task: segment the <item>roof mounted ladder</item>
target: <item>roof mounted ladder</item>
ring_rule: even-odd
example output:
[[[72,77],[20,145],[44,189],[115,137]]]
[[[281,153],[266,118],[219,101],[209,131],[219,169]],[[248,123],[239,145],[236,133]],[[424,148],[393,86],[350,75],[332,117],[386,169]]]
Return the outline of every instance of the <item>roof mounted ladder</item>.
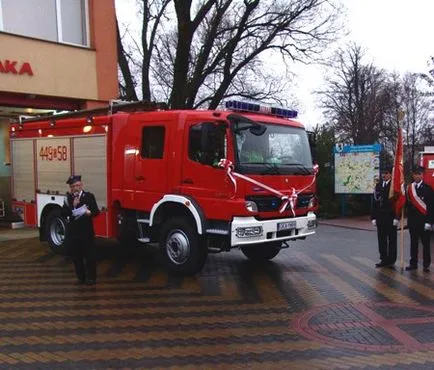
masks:
[[[111,100],[107,107],[69,112],[56,115],[47,115],[31,118],[19,117],[19,125],[30,122],[46,121],[70,118],[89,117],[103,115],[111,115],[118,112],[128,112],[147,111],[164,110],[168,109],[167,103],[156,102],[142,101],[122,103],[116,103],[120,101]]]

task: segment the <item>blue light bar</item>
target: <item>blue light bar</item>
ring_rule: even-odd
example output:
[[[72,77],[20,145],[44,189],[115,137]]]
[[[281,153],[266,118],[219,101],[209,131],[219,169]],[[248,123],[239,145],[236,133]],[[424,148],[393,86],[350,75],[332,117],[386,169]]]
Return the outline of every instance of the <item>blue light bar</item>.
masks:
[[[239,101],[231,100],[232,101],[227,101],[225,104],[226,108],[232,110],[237,111],[258,112],[260,111],[260,105],[258,104],[251,103]]]
[[[245,102],[241,101],[232,100],[225,102],[225,107],[230,110],[235,111],[251,112],[260,113],[291,119],[289,118],[296,118],[299,112],[292,110],[286,109],[278,107],[271,107],[258,104]]]
[[[274,115],[286,118],[296,118],[299,112],[292,110],[276,107],[272,107],[271,110],[271,114]]]

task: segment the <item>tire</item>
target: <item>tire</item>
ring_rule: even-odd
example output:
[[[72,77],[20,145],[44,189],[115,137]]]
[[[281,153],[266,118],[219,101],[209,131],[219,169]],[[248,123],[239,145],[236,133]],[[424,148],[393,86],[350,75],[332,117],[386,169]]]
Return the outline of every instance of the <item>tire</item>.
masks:
[[[160,249],[164,263],[168,272],[174,275],[191,276],[202,270],[206,260],[207,254],[207,249],[205,245],[201,245],[202,240],[199,236],[194,226],[182,218],[177,217],[169,220],[162,226],[160,237]]]
[[[270,260],[276,256],[280,252],[281,248],[281,242],[272,242],[270,243],[263,243],[255,245],[245,246],[241,247],[243,254],[251,260],[257,262]]]
[[[118,220],[120,220],[118,227],[117,239],[123,248],[130,249],[134,248],[139,246],[140,244],[137,239],[138,239],[138,227],[137,222],[135,218],[135,214],[131,212],[124,210],[120,210],[118,214]]]
[[[67,220],[63,217],[62,217],[60,209],[55,209],[50,211],[46,219],[45,228],[45,236],[51,250],[54,254],[66,255],[67,252],[65,242]]]

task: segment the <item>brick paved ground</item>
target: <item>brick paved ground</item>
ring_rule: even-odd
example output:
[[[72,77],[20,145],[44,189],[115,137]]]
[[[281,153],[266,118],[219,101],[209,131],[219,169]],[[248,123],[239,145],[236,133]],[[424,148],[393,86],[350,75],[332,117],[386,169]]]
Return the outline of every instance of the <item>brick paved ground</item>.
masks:
[[[251,264],[238,250],[228,254],[211,255],[202,274],[193,278],[169,278],[160,268],[154,250],[141,250],[131,254],[122,253],[114,243],[101,243],[97,287],[75,286],[72,265],[68,259],[50,254],[31,231],[0,231],[0,369],[142,369],[147,368],[187,369],[434,369],[434,273],[428,274],[375,269],[376,254],[376,234],[372,231],[322,225],[316,236],[280,253],[273,261],[262,266]]]

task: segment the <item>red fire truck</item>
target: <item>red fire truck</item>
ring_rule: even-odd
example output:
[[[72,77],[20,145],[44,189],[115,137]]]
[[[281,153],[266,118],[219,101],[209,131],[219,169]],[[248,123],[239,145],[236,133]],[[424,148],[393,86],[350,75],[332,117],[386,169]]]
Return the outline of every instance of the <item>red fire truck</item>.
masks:
[[[434,146],[425,146],[423,152],[420,152],[420,156],[419,157],[420,161],[419,165],[423,167],[424,167],[424,182],[428,184],[434,189]]]
[[[68,220],[62,218],[60,211],[67,188],[65,181],[72,174],[81,174],[85,188],[94,193],[102,213],[93,220],[97,236],[108,238],[115,237],[125,246],[159,243],[163,258],[170,273],[193,274],[201,270],[209,252],[229,251],[233,248],[240,248],[249,259],[266,260],[273,258],[291,240],[302,239],[315,233],[317,201],[315,194],[315,181],[316,169],[312,162],[309,135],[297,120],[295,111],[230,100],[222,110],[170,110],[158,103],[120,104],[101,109],[82,111],[25,120],[10,125],[12,168],[12,209],[23,218],[25,224],[39,227],[41,241],[46,240],[55,253],[63,253]]]

